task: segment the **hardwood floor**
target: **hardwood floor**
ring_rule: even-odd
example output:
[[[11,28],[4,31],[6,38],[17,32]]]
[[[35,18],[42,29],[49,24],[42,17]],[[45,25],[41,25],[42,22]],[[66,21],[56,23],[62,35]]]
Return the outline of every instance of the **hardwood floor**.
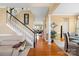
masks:
[[[31,48],[28,54],[28,56],[66,56],[66,55],[60,48],[59,49],[55,43],[53,43],[50,45],[48,45],[46,41],[44,41],[41,37],[37,42],[36,47],[35,48]]]

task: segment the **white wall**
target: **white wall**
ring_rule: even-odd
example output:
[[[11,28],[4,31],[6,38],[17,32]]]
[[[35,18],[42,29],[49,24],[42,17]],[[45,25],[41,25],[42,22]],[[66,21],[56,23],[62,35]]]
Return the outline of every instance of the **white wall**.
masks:
[[[6,21],[6,8],[0,8],[0,34],[16,34],[16,33],[12,31],[8,26],[7,28]]]

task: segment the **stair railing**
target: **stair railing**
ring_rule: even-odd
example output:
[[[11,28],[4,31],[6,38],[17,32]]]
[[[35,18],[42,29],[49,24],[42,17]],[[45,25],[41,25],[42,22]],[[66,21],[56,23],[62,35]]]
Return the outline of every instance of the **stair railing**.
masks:
[[[8,11],[6,11],[8,14],[21,24],[26,28],[30,30],[34,35],[34,38],[33,45],[35,49],[36,40],[36,36],[35,32],[26,25],[23,23],[17,18]]]

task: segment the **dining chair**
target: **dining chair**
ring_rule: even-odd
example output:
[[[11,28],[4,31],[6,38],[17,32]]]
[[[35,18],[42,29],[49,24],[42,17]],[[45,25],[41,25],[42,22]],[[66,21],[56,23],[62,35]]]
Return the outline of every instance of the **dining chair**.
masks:
[[[69,41],[76,40],[76,39],[70,37],[74,37],[71,35],[69,34],[71,33],[67,32],[68,38],[69,36]],[[73,35],[76,36],[77,36],[77,34]]]
[[[70,33],[68,31],[67,33],[70,38]]]
[[[69,37],[71,37],[71,36],[69,32],[67,32],[67,33],[69,40],[70,41],[75,39]]]
[[[65,44],[64,49],[65,51],[74,55],[79,55],[79,50],[78,52],[79,48],[79,45],[76,44],[69,40],[69,37],[67,33],[64,33]]]
[[[68,41],[66,33],[64,33],[65,44],[64,49],[67,53],[68,51]]]

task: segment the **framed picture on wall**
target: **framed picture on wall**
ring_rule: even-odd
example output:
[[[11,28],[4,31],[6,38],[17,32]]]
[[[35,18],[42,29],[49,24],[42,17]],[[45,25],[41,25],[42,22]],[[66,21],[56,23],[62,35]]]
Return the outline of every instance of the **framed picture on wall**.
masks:
[[[24,14],[24,24],[27,25],[29,24],[29,14]]]

